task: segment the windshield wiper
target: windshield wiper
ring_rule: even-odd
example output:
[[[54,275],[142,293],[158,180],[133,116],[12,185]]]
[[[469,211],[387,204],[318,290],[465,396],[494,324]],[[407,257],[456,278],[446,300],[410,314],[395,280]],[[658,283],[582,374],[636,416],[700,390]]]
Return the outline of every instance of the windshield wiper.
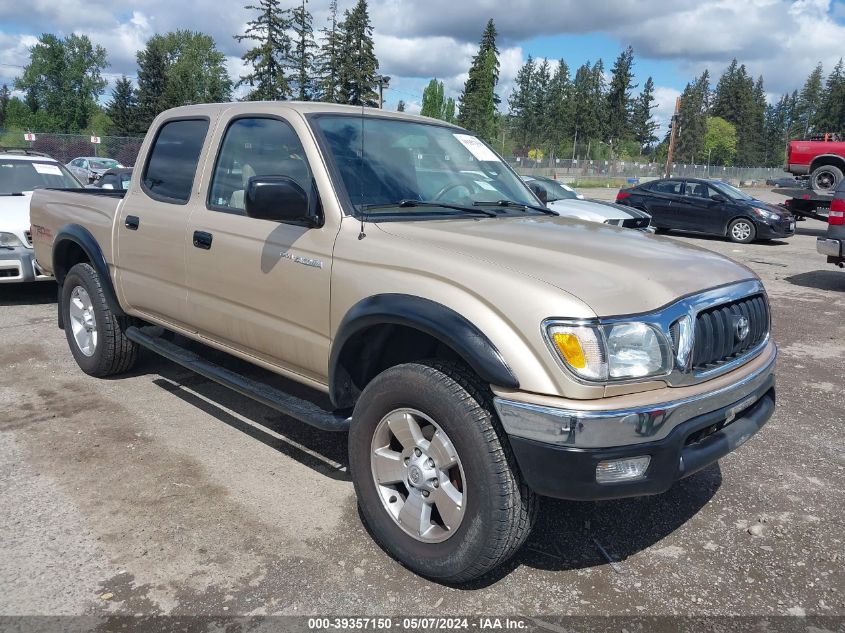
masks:
[[[495,206],[502,207],[519,208],[527,210],[534,210],[548,215],[557,216],[558,214],[551,210],[545,207],[541,207],[536,205],[532,205],[514,201],[502,199],[497,201],[481,201],[473,202],[474,206]]]
[[[406,199],[395,203],[379,204],[369,204],[361,205],[361,209],[365,211],[380,209],[422,207],[441,208],[453,210],[473,215],[482,215],[488,217],[497,217],[497,214],[493,212],[460,205],[443,202],[420,201],[416,200]]]

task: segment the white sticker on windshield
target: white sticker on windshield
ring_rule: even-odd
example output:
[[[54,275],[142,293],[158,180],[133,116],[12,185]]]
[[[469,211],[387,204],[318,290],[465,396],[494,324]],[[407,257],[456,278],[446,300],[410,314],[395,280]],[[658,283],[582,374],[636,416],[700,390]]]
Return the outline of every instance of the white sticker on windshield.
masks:
[[[452,135],[473,154],[472,155],[479,161],[493,161],[500,162],[499,157],[488,147],[477,138],[473,136],[465,134],[456,134]]]
[[[62,172],[57,165],[40,163],[32,163],[36,171],[41,174],[62,176]]]

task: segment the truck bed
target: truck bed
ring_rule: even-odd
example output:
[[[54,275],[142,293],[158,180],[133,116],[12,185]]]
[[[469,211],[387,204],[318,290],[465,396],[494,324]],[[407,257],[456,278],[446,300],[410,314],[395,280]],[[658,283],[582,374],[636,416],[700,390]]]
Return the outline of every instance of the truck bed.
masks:
[[[115,214],[126,192],[93,188],[92,189],[39,189],[34,192],[30,206],[30,222],[32,226],[32,238],[37,263],[46,271],[53,273],[52,250],[55,237],[62,228],[69,224],[80,224],[90,232],[102,249],[106,262],[110,264],[113,260],[112,237],[112,230]]]

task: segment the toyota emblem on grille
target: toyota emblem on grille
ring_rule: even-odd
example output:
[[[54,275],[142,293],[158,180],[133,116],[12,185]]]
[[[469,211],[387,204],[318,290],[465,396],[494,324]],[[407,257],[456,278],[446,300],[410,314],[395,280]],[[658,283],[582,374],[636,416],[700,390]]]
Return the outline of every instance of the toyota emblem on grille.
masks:
[[[738,315],[734,317],[734,327],[736,339],[739,341],[744,341],[748,336],[750,328],[748,319],[744,316]]]

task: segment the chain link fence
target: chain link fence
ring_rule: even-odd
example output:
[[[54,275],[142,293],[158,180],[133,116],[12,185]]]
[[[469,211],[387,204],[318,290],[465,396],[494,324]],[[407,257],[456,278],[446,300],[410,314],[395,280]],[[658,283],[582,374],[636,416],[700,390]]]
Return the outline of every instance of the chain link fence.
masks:
[[[0,131],[0,146],[10,148],[27,148],[47,154],[62,163],[67,163],[75,158],[96,156],[104,158],[111,158],[126,166],[134,165],[144,137],[128,137],[110,136],[94,137],[100,142],[94,143],[90,135],[49,133],[26,133],[19,131]]]
[[[560,159],[539,161],[523,158],[512,158],[507,160],[520,174],[553,177],[564,182],[573,182],[582,186],[599,185],[618,186],[643,180],[664,177],[665,163],[612,160],[583,160]],[[671,168],[671,175],[677,177],[713,178],[727,181],[734,184],[747,186],[762,185],[769,179],[791,177],[780,167],[737,167],[695,164],[674,163]]]

